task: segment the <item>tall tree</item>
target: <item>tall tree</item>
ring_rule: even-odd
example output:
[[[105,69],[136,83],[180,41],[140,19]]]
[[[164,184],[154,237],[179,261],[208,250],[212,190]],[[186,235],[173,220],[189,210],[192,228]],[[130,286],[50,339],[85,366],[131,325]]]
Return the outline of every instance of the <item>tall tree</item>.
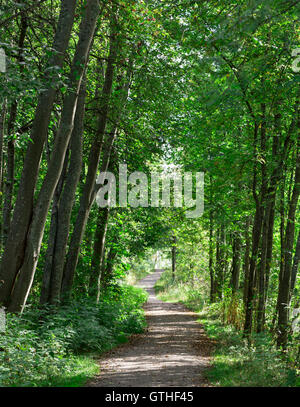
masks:
[[[2,283],[0,294],[0,303],[8,305],[13,287],[21,266],[24,260],[25,252],[24,242],[25,242],[31,220],[33,208],[33,199],[35,190],[42,151],[47,134],[48,126],[57,88],[55,75],[52,73],[61,69],[64,59],[64,57],[70,38],[74,20],[76,0],[63,0],[61,3],[61,8],[55,36],[52,47],[53,53],[49,60],[45,69],[46,74],[44,80],[46,84],[46,88],[40,94],[31,131],[31,137],[32,143],[29,143],[26,154],[21,178],[12,219],[10,229],[0,267],[0,279]]]
[[[69,78],[69,87],[65,96],[58,133],[56,138],[50,163],[35,205],[27,236],[25,242],[25,252],[23,261],[20,266],[10,299],[8,301],[8,309],[11,311],[19,311],[23,309],[30,291],[33,280],[38,259],[47,215],[50,204],[61,173],[68,144],[73,127],[79,90],[82,78],[88,58],[90,48],[93,38],[97,20],[99,13],[99,4],[98,0],[89,0],[84,9],[82,21],[79,34],[79,39],[77,44]]]

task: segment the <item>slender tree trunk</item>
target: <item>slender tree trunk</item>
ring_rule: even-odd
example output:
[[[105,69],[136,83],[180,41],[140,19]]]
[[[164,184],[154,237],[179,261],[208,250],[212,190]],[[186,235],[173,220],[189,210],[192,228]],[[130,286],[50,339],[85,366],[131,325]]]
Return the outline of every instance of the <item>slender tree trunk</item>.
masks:
[[[6,101],[4,101],[1,107],[0,118],[0,190],[2,190],[3,168],[3,144],[5,129],[6,108]]]
[[[64,271],[63,284],[63,290],[64,296],[67,300],[70,294],[79,255],[80,244],[84,234],[87,222],[92,205],[94,203],[97,193],[102,185],[98,183],[93,185],[91,181],[93,177],[96,181],[96,173],[93,166],[95,162],[95,155],[98,150],[93,148],[93,146],[90,154],[89,167],[83,194],[80,204],[79,212],[77,218],[70,245],[70,247]],[[122,111],[127,101],[131,78],[132,70],[132,65],[130,61],[127,76],[127,81],[122,89],[122,94],[120,100],[120,106],[115,113],[114,125],[104,142],[100,147],[99,155],[102,151],[102,162],[100,172],[106,172],[108,169],[113,145],[117,135],[119,121],[121,117]],[[96,144],[99,142],[96,139]]]
[[[269,211],[270,210],[266,209],[264,214],[261,239],[262,243],[261,248],[261,255],[258,273],[258,300],[257,319],[257,323],[256,330],[258,333],[262,332],[264,328],[263,326],[265,317],[264,318],[265,310],[265,296],[266,276],[265,274],[266,266],[267,242],[268,238],[269,215]]]
[[[43,304],[47,303],[49,299],[49,295],[51,284],[51,270],[54,256],[55,252],[55,244],[57,236],[58,230],[58,215],[59,203],[66,175],[67,166],[68,162],[68,154],[67,152],[65,159],[63,170],[59,181],[56,188],[53,199],[51,219],[51,223],[50,227],[46,257],[43,275],[43,279],[41,292],[40,303]]]
[[[8,122],[8,127],[7,131],[9,136],[9,139],[7,145],[7,162],[6,166],[5,189],[4,199],[3,214],[3,240],[4,246],[7,239],[8,234],[10,226],[11,215],[12,207],[12,202],[13,192],[15,173],[15,150],[14,129],[17,113],[17,102],[13,102],[11,106],[10,111]]]
[[[106,172],[109,166],[112,149],[115,140],[117,136],[117,132],[119,121],[121,117],[122,111],[127,101],[131,78],[132,70],[132,64],[130,61],[127,73],[127,79],[124,86],[120,88],[121,94],[119,108],[115,109],[114,125],[106,138],[104,143],[100,144],[97,138],[91,149],[88,172],[77,218],[71,241],[64,272],[62,290],[66,301],[69,298],[72,286],[79,255],[80,245],[85,231],[86,225],[93,202],[94,203],[97,193],[102,185],[95,182],[96,178],[95,166],[95,161],[99,162],[100,158],[100,153],[102,152],[102,162],[100,172]],[[114,59],[117,51],[116,44],[111,44],[112,46],[110,62]],[[108,65],[106,78],[110,81],[110,70]],[[100,131],[102,128],[103,122],[100,121]],[[107,91],[107,87],[104,83],[104,88],[106,90],[103,94]]]
[[[256,328],[257,332],[261,332],[263,329],[264,314],[265,286],[265,275],[266,263],[267,243],[269,220],[269,207],[267,203],[267,192],[268,184],[266,154],[266,146],[267,142],[266,129],[266,105],[262,102],[261,108],[262,112],[261,133],[261,155],[262,153],[261,162],[261,176],[262,180],[261,189],[260,205],[261,209],[261,244],[260,259],[257,276],[257,289],[258,293],[257,310],[257,324]]]
[[[269,280],[271,267],[272,256],[273,250],[273,240],[274,230],[275,210],[275,199],[273,200],[269,215],[269,221],[267,243],[266,264],[266,276],[265,297],[265,301],[267,300],[269,284]]]
[[[247,300],[248,291],[249,273],[250,253],[250,241],[249,230],[250,224],[251,222],[250,217],[249,215],[246,219],[245,236],[245,246],[244,261],[243,265],[244,273],[244,282],[243,295],[243,299],[244,307],[246,306]]]
[[[300,258],[300,231],[299,231],[297,240],[295,252],[293,262],[291,279],[290,296],[289,302],[290,302],[292,297],[295,286],[298,269],[299,262]]]
[[[101,274],[103,259],[105,244],[106,235],[108,223],[109,215],[109,208],[99,208],[97,222],[97,226],[94,238],[93,254],[91,264],[91,271],[89,285],[89,295],[92,296],[99,292],[100,287],[99,287],[101,279]]]
[[[284,154],[286,154],[285,150],[281,156],[281,159],[278,160],[278,156],[280,144],[280,140],[282,139],[281,119],[282,121],[281,106],[282,102],[280,98],[276,102],[275,108],[274,123],[274,133],[272,147],[272,161],[277,162],[277,166],[273,169],[270,179],[270,186],[268,194],[268,214],[269,218],[268,231],[267,244],[266,261],[265,272],[266,276],[265,291],[265,302],[267,301],[269,282],[269,278],[270,274],[272,257],[273,247],[274,224],[275,216],[275,207],[277,190],[279,186],[280,181],[283,177],[284,173],[284,167],[285,163]]]
[[[8,307],[8,311],[22,311],[27,299],[32,284],[37,263],[47,215],[53,195],[61,174],[67,147],[69,142],[73,127],[79,89],[88,58],[90,48],[93,38],[97,20],[99,13],[99,5],[98,0],[90,0],[84,10],[84,15],[80,27],[79,39],[76,48],[72,66],[70,71],[69,88],[65,96],[61,119],[47,174],[44,179],[34,210],[34,215],[32,219],[26,241],[24,260],[20,269],[19,274],[14,286],[11,300]]]
[[[282,182],[280,193],[280,247],[280,261],[279,278],[279,282],[282,280],[284,264],[285,242],[284,236],[285,224],[285,208],[284,201],[285,181],[285,176]],[[279,289],[278,291],[277,296],[276,306],[275,308],[271,326],[272,326],[271,330],[274,331],[277,318],[278,314],[279,304]]]
[[[216,293],[218,297],[219,300],[221,300],[223,295],[223,289],[225,273],[225,228],[222,224],[219,230],[217,241],[216,262],[216,268],[217,272],[216,279]]]
[[[10,226],[11,215],[12,209],[12,202],[14,185],[15,177],[15,140],[14,136],[15,124],[17,116],[18,102],[14,101],[11,106],[10,111],[8,122],[8,128],[7,130],[9,139],[7,145],[7,166],[5,188],[5,193],[3,213],[3,242],[5,246]],[[20,32],[18,42],[18,53],[16,59],[19,66],[19,70],[22,75],[25,66],[21,64],[24,61],[23,54],[24,43],[28,26],[26,14],[21,13],[21,21]]]
[[[233,238],[233,251],[232,272],[232,279],[231,277],[232,292],[233,296],[236,294],[239,288],[240,265],[240,260],[241,240],[240,234],[239,232],[235,232]]]
[[[261,229],[262,223],[261,208],[258,202],[255,213],[254,222],[252,236],[252,251],[250,260],[249,271],[248,292],[247,294],[246,311],[244,329],[244,334],[249,335],[252,330],[253,307],[254,293],[254,282],[256,270],[256,261],[258,253],[260,238]]]
[[[61,194],[59,204],[57,209],[56,224],[56,233],[51,252],[47,258],[48,267],[44,268],[43,283],[40,302],[43,304],[48,302],[52,304],[57,304],[60,297],[64,263],[66,253],[72,210],[74,204],[76,191],[80,176],[82,165],[82,139],[84,128],[84,118],[85,106],[86,88],[85,79],[81,82],[81,87],[79,95],[73,129],[70,142],[70,149],[71,155],[63,190]]]
[[[96,182],[98,166],[104,138],[108,115],[110,97],[111,95],[117,51],[117,43],[115,34],[115,21],[112,25],[112,32],[110,45],[110,49],[103,88],[100,104],[101,108],[101,112],[98,125],[97,135],[92,145],[88,160],[89,164],[88,170],[82,195],[80,201],[80,205],[72,235],[64,269],[62,285],[62,295],[67,299],[70,295],[79,254],[81,242],[83,237],[89,214],[93,202],[92,198]]]
[[[3,148],[4,140],[5,128],[6,108],[6,101],[5,99],[1,107],[0,118],[0,194],[1,192],[0,201],[0,210],[2,210],[2,206],[3,188]],[[1,220],[0,231],[1,231],[0,238],[0,248],[2,247],[3,231],[3,223]]]
[[[282,277],[279,283],[279,292],[278,297],[279,297],[278,320],[278,334],[277,343],[278,347],[285,349],[287,345],[288,337],[289,309],[290,291],[291,287],[292,269],[292,254],[294,242],[295,220],[295,216],[300,190],[300,154],[299,149],[300,143],[300,139],[298,139],[296,168],[293,192],[289,205],[289,209],[285,235],[285,246],[284,265]]]
[[[172,278],[174,282],[176,275],[176,236],[174,235],[172,239],[173,240],[172,247]]]
[[[0,303],[8,304],[16,278],[24,259],[25,253],[25,242],[32,216],[33,204],[33,200],[39,169],[41,155],[46,137],[52,108],[55,98],[56,88],[53,84],[53,74],[50,72],[53,67],[61,67],[63,62],[66,49],[68,45],[74,18],[76,0],[62,0],[60,14],[55,37],[52,47],[55,50],[52,55],[45,70],[47,73],[45,79],[45,83],[50,82],[49,87],[40,94],[31,133],[31,138],[32,142],[28,144],[19,188],[9,234],[0,267],[0,279],[2,283],[0,295]]]
[[[110,248],[110,249],[107,256],[105,269],[103,271],[101,275],[101,279],[100,284],[101,289],[106,287],[109,281],[112,277],[113,270],[114,264],[117,254],[116,250],[114,248]],[[97,303],[99,303],[101,290],[98,291],[97,299]]]
[[[253,145],[254,149],[254,157],[253,182],[252,186],[253,196],[255,203],[255,213],[252,234],[252,250],[250,259],[248,287],[247,299],[245,311],[244,336],[250,336],[252,330],[254,303],[254,298],[256,274],[257,260],[259,249],[261,235],[263,212],[263,208],[261,204],[264,201],[266,186],[265,166],[262,164],[262,182],[260,191],[260,195],[259,197],[256,190],[257,186],[257,171],[256,162],[258,134],[258,126],[255,121],[254,134],[254,141]],[[261,129],[261,150],[265,152],[265,123]]]
[[[211,303],[215,302],[216,298],[215,285],[214,271],[213,256],[213,226],[214,228],[213,221],[213,212],[214,211],[210,210],[210,214],[209,235],[209,263],[210,283],[210,301]]]

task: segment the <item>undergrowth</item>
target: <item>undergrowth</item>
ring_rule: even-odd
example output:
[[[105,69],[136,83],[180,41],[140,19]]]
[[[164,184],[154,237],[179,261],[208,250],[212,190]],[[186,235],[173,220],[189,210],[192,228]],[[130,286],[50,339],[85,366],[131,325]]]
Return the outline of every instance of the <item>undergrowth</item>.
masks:
[[[193,283],[188,284],[178,280],[172,281],[171,274],[168,270],[156,284],[156,293],[161,300],[171,302],[182,302],[189,308],[199,313],[199,321],[204,327],[207,334],[215,343],[212,365],[211,369],[207,370],[206,374],[211,383],[216,386],[229,387],[300,387],[300,371],[291,355],[284,355],[277,350],[271,335],[266,333],[253,335],[251,346],[242,336],[242,327],[243,313],[241,305],[238,299],[234,302],[225,300],[220,303],[211,305],[206,301],[207,293],[202,294],[204,290],[198,287]]]
[[[150,262],[148,257],[145,259],[141,259],[133,264],[131,264],[130,268],[127,273],[125,277],[125,282],[129,285],[133,285],[137,284],[138,281],[144,278],[153,272],[153,266],[152,262]],[[150,253],[149,256],[151,258]]]
[[[121,343],[126,342],[130,334],[141,333],[145,327],[144,313],[142,307],[148,295],[141,289],[124,285],[120,286],[116,285],[107,289],[98,306],[88,298],[75,301],[68,305],[56,310],[50,307],[42,309],[28,307],[21,316],[7,315],[6,331],[0,334],[0,386],[82,386],[86,380],[97,373],[99,368],[96,358],[102,353]]]

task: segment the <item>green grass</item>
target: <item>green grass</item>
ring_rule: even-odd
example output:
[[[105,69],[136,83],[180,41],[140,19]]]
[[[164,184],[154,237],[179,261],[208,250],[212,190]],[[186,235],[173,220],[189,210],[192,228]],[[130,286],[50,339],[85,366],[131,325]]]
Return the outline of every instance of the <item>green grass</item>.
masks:
[[[198,284],[194,282],[190,284],[186,282],[181,281],[177,281],[173,282],[171,272],[167,269],[162,275],[160,279],[156,282],[155,289],[157,295],[159,299],[163,301],[170,302],[180,302],[185,304],[188,308],[193,310],[197,312],[203,309],[205,302],[205,298],[203,294],[203,289],[198,282]]]
[[[223,325],[220,320],[220,314],[216,307],[208,307],[199,313],[199,320],[204,326],[208,336],[216,342],[216,347],[213,356],[213,367],[207,373],[208,379],[215,385],[226,387],[283,387],[290,386],[294,387],[300,385],[299,377],[295,368],[291,367],[283,360],[282,355],[275,347],[270,335],[266,334],[256,335],[253,339],[253,344],[249,347],[241,332],[230,325]]]
[[[72,368],[70,372],[66,372],[62,375],[55,376],[38,384],[43,387],[81,387],[85,385],[87,381],[100,372],[100,366],[96,359],[94,355],[84,355],[80,356],[73,357],[72,362]]]
[[[212,368],[206,371],[207,377],[214,386],[231,387],[278,387],[287,386],[296,387],[300,386],[300,381],[299,372],[292,363],[288,363],[283,359],[282,355],[275,347],[271,336],[266,334],[256,335],[253,339],[253,344],[249,347],[241,332],[231,325],[226,325],[222,323],[222,317],[221,304],[210,305],[206,303],[201,293],[201,288],[196,288],[194,284],[189,284],[178,281],[172,282],[170,272],[166,272],[156,284],[156,293],[161,300],[169,302],[180,302],[185,304],[189,308],[199,313],[199,318],[198,322],[203,325],[207,334],[215,343],[215,348],[213,353]],[[197,289],[200,290],[200,293],[196,293]]]

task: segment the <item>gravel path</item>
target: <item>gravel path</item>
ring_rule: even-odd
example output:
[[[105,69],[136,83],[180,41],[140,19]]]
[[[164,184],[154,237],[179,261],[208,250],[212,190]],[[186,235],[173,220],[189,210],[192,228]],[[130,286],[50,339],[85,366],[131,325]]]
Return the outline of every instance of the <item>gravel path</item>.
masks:
[[[161,275],[162,270],[157,270],[138,283],[149,292],[149,299],[145,308],[148,327],[144,334],[135,336],[127,343],[105,354],[100,361],[101,373],[86,385],[90,387],[160,387],[164,386],[189,387],[206,387],[210,386],[204,375],[205,370],[210,367],[210,354],[213,346],[210,340],[206,336],[202,326],[196,322],[197,315],[186,309],[182,304],[166,303],[155,298],[154,285]]]

